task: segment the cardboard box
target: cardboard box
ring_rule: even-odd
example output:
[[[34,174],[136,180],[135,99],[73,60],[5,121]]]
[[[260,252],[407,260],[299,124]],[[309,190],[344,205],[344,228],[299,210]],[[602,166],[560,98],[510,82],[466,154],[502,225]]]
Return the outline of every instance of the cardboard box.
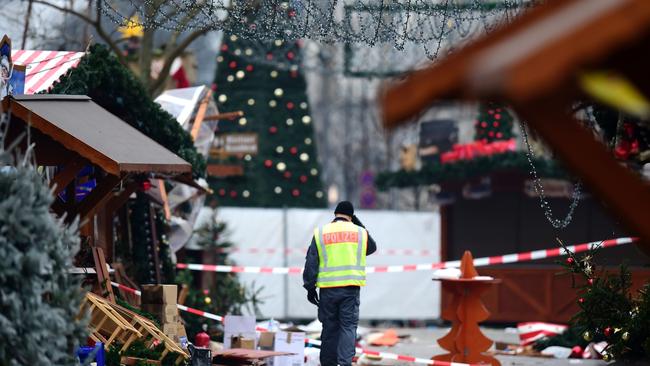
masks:
[[[174,323],[179,322],[180,317],[178,311],[176,304],[167,305],[163,304],[144,304],[140,306],[142,310],[155,316],[161,324],[166,323]]]
[[[244,316],[226,315],[224,319],[224,349],[228,349],[232,348],[231,343],[232,337],[237,336],[255,340],[257,335],[256,330],[256,318],[253,316]]]
[[[178,285],[143,285],[141,295],[141,304],[167,304],[169,305],[177,303],[178,293]]]
[[[302,332],[275,332],[274,343],[274,351],[291,353],[293,355],[287,356],[277,356],[273,358],[273,366],[304,366],[305,334]]]
[[[261,332],[259,336],[258,344],[258,348],[262,350],[270,350],[270,351],[274,350],[274,341],[275,333],[273,332]]]
[[[231,348],[236,349],[245,349],[254,350],[255,348],[255,340],[251,338],[247,338],[239,336],[235,336],[231,338]]]

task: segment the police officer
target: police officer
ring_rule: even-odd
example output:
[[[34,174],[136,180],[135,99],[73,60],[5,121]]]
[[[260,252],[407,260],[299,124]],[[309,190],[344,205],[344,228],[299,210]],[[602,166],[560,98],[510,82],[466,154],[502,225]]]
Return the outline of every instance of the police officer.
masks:
[[[304,286],[308,293],[307,300],[318,307],[318,318],[322,324],[320,361],[322,366],[350,366],[355,353],[356,333],[359,318],[360,288],[366,284],[365,272],[366,256],[376,252],[376,245],[363,225],[354,214],[353,205],[347,201],[342,201],[336,207],[334,220],[326,225],[316,228],[307,254],[303,276]],[[320,288],[320,298],[317,292],[316,287]]]

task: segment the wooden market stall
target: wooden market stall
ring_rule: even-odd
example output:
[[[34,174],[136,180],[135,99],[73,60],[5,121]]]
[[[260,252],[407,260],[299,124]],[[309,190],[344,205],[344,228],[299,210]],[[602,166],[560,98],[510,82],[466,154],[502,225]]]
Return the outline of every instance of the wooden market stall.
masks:
[[[37,165],[47,167],[53,174],[50,181],[55,199],[51,209],[59,215],[63,215],[70,221],[79,216],[81,237],[94,248],[100,249],[93,252],[96,268],[105,269],[103,254],[109,263],[113,257],[113,215],[144,182],[152,177],[170,178],[192,184],[191,165],[120,119],[99,106],[86,96],[64,95],[22,95],[6,97],[2,102],[3,112],[10,114],[10,123],[4,143],[7,147],[18,142],[24,152],[28,143],[33,145],[34,156]],[[90,171],[84,182],[80,181],[79,174],[84,168]]]
[[[438,100],[497,101],[508,105],[540,135],[558,156],[585,184],[589,190],[618,219],[625,229],[641,238],[637,246],[650,254],[650,186],[636,174],[624,167],[612,157],[612,153],[573,117],[569,113],[571,104],[578,100],[588,98],[583,88],[584,76],[591,72],[607,72],[625,76],[646,96],[650,96],[650,81],[645,74],[650,55],[647,46],[650,36],[650,2],[643,0],[600,1],[586,0],[549,0],[525,13],[517,19],[424,69],[412,73],[386,90],[383,96],[383,116],[385,127],[394,128],[409,121]],[[554,299],[548,295],[541,303],[531,303],[530,298],[524,301],[528,306],[545,308]],[[530,278],[528,284],[540,279]]]

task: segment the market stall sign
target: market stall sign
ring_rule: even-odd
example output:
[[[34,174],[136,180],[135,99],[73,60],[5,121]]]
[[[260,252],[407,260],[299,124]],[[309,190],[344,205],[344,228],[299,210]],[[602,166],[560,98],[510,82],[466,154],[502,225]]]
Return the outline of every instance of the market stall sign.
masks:
[[[255,133],[230,133],[216,136],[210,151],[210,156],[214,158],[220,158],[229,156],[256,155],[258,152],[258,135]]]

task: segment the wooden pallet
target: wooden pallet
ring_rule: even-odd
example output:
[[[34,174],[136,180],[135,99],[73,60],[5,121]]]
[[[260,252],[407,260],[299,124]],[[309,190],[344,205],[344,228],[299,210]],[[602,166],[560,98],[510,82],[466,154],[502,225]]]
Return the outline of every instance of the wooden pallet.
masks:
[[[163,333],[155,324],[148,319],[92,293],[87,293],[80,310],[80,317],[89,312],[91,317],[88,326],[90,330],[90,337],[97,342],[103,342],[107,351],[113,342],[118,342],[122,344],[121,352],[126,351],[135,340],[142,340],[147,347],[154,348],[157,344],[164,343],[165,349],[160,357],[160,361],[170,352],[179,353],[175,364],[180,364],[184,359],[188,359],[189,355],[177,344]]]

